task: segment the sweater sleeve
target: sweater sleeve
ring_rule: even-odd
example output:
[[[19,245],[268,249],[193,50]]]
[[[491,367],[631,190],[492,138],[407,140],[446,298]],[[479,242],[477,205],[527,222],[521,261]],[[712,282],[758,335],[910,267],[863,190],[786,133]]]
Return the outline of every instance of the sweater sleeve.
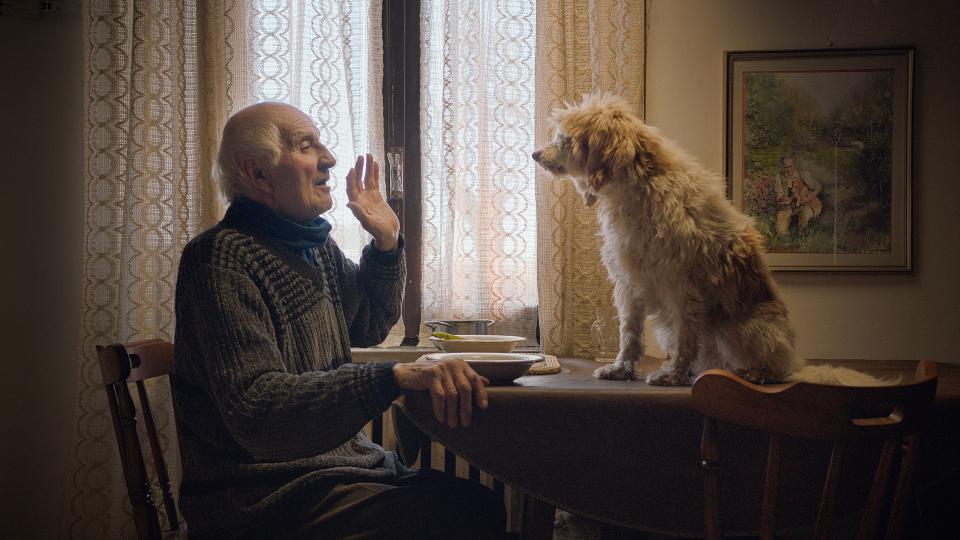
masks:
[[[406,276],[404,248],[404,240],[401,234],[396,248],[390,252],[381,252],[374,247],[372,241],[364,247],[358,264],[346,258],[338,248],[335,251],[341,287],[342,308],[349,327],[351,346],[364,347],[380,344],[388,335],[390,330],[400,318],[403,289]]]
[[[331,371],[313,371],[297,374],[287,372],[282,362],[268,308],[255,284],[248,276],[203,264],[192,272],[182,272],[178,281],[177,315],[178,327],[186,330],[177,336],[178,346],[190,351],[186,358],[197,365],[188,367],[202,380],[226,427],[237,443],[254,457],[272,461],[289,460],[331,451],[353,437],[368,421],[382,413],[400,393],[392,372],[393,363],[347,364]]]

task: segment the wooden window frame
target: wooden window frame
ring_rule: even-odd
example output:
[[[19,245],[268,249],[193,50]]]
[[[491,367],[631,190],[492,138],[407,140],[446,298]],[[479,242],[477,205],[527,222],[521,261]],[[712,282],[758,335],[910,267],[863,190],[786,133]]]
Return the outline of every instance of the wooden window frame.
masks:
[[[403,197],[392,196],[397,186],[390,185],[393,174],[388,175],[387,190],[391,206],[398,215],[405,241],[407,272],[402,310],[404,329],[403,347],[418,345],[421,320],[422,277],[422,235],[420,109],[420,0],[384,0],[382,14],[384,62],[383,78],[384,128],[384,147],[386,152],[402,149],[403,185],[399,187]]]

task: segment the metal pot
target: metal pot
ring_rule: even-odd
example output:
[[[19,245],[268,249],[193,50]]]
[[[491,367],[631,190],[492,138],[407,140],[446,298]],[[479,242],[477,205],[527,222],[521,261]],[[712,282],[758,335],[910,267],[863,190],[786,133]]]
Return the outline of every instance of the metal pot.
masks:
[[[456,320],[434,320],[424,321],[423,324],[429,327],[433,332],[440,331],[456,334],[471,335],[486,335],[488,332],[488,328],[496,321],[488,319],[458,319]]]

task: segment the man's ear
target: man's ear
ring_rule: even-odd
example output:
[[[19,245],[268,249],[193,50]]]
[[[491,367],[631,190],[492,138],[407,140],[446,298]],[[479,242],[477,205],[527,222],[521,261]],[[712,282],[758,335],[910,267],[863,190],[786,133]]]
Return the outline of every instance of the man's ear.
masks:
[[[247,159],[243,161],[243,170],[253,188],[268,194],[273,194],[273,186],[267,179],[264,174],[262,168],[258,166],[255,160],[251,159]]]

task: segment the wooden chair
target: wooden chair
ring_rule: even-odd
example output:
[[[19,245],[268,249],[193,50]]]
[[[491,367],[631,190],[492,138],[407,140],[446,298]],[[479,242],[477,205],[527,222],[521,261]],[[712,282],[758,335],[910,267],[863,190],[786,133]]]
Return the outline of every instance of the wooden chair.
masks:
[[[902,384],[880,387],[847,387],[795,383],[765,386],[754,385],[724,370],[708,370],[693,383],[692,394],[694,406],[705,416],[702,440],[702,463],[705,470],[705,530],[707,539],[722,538],[718,472],[721,465],[717,427],[717,420],[769,434],[760,525],[761,538],[774,539],[776,506],[781,459],[781,444],[798,438],[833,442],[815,526],[814,538],[830,538],[829,527],[833,518],[844,447],[853,442],[882,444],[879,461],[859,525],[858,538],[881,538],[885,528],[885,539],[901,538],[906,499],[911,492],[921,430],[932,409],[937,383],[936,363],[925,361],[918,363],[915,379]],[[892,499],[888,493],[893,482]]]
[[[177,538],[185,536],[185,524],[180,523],[170,486],[170,482],[144,383],[147,379],[168,376],[172,370],[174,358],[174,348],[172,343],[155,339],[132,343],[97,346],[98,359],[112,417],[128,494],[131,502],[138,538],[143,539]],[[168,522],[169,531],[162,531],[137,430],[138,415],[127,383],[135,383],[157,478]]]

